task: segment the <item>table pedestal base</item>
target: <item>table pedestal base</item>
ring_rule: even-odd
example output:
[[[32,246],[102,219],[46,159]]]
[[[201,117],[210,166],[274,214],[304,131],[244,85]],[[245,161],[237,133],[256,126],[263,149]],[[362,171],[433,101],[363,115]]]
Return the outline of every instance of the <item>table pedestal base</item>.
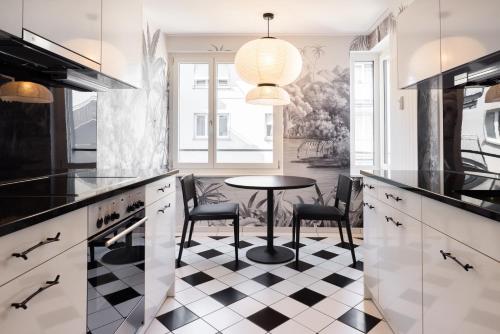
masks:
[[[267,264],[277,264],[287,262],[293,259],[295,255],[293,251],[285,247],[278,246],[274,246],[270,251],[267,246],[260,246],[248,250],[246,254],[247,258],[255,262]]]

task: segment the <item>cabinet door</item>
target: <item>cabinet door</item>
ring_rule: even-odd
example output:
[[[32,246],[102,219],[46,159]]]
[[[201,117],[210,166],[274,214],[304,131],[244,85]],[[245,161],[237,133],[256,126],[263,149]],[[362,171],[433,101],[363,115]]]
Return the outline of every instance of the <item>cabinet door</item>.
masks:
[[[500,263],[476,251],[430,227],[424,225],[423,232],[424,251],[423,256],[423,277],[424,333],[429,334],[465,334],[476,333],[487,334],[500,333]],[[467,264],[473,267],[466,271],[463,266]],[[449,253],[445,259],[442,252]]]
[[[496,0],[479,0],[475,1],[463,0],[441,0],[442,55],[442,63],[443,71],[445,71],[477,59],[481,57],[500,50],[500,41],[498,37],[500,30],[500,22],[498,15],[500,12],[500,1]]]
[[[107,75],[137,87],[141,86],[142,36],[142,0],[102,0],[102,51],[101,72]]]
[[[19,0],[2,0],[0,3],[0,30],[2,30],[18,37],[22,37],[22,9],[23,3]]]
[[[68,49],[97,63],[101,62],[101,0],[46,0],[42,1],[38,0],[24,0],[23,24],[23,28],[50,41]]]
[[[439,0],[416,0],[399,15],[397,22],[397,41],[398,75],[399,87],[402,88],[412,85],[420,81],[431,77],[440,74],[441,70],[440,39],[440,33]]]
[[[397,334],[422,334],[422,262],[421,223],[414,219],[388,206],[384,206],[383,219],[379,251],[379,303],[388,322]]]
[[[364,226],[363,230],[364,238],[363,246],[364,250],[364,284],[369,293],[368,297],[378,301],[379,297],[379,288],[378,257],[380,242],[380,237],[383,220],[381,213],[383,204],[367,194],[367,189],[365,188],[363,192],[363,222]]]
[[[86,333],[87,255],[87,242],[83,242],[46,262],[5,285],[0,288],[0,332],[5,333],[28,334],[39,333],[61,334],[74,333]],[[28,301],[26,309],[12,307],[11,303],[20,303],[41,287],[47,286],[47,281],[53,281],[59,274],[59,283],[52,286],[41,292]]]
[[[173,286],[175,278],[175,192],[146,207],[146,214],[149,219],[146,225],[146,230],[145,269],[146,273],[145,284],[145,329],[150,324],[167,295],[169,288]]]

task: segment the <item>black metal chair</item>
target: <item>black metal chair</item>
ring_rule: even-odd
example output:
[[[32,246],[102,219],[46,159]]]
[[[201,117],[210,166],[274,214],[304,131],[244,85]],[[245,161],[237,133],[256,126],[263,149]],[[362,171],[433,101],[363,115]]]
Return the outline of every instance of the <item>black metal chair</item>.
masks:
[[[357,262],[356,261],[349,217],[349,211],[353,181],[351,178],[344,175],[339,175],[334,206],[327,206],[311,204],[293,204],[292,236],[296,252],[296,261],[298,264],[299,258],[299,249],[300,244],[299,240],[300,236],[300,224],[301,220],[335,220],[338,224],[341,241],[343,247],[345,244],[342,229],[341,222],[345,221],[346,227],[353,263]],[[344,207],[343,209],[339,206],[340,202],[344,203]]]
[[[185,217],[180,245],[179,253],[177,261],[177,265],[180,266],[181,259],[186,237],[187,230],[189,222],[191,223],[187,247],[191,246],[192,237],[194,225],[196,221],[216,220],[233,220],[235,244],[235,258],[238,263],[239,227],[239,205],[234,203],[204,204],[199,204],[196,192],[195,182],[195,178],[193,174],[185,175],[181,180],[181,184]],[[193,203],[193,207],[189,209],[189,203],[192,199]]]

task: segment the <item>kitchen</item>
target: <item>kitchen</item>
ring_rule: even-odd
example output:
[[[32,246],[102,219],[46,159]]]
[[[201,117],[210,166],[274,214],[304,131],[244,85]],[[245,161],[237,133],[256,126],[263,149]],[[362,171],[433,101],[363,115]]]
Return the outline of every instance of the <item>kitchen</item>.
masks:
[[[499,4],[494,0],[407,0],[288,2],[266,3],[139,0],[42,0],[2,0],[0,4],[0,254],[0,326],[2,333],[372,333],[500,333],[500,315],[498,306],[500,210],[498,206],[500,82]]]

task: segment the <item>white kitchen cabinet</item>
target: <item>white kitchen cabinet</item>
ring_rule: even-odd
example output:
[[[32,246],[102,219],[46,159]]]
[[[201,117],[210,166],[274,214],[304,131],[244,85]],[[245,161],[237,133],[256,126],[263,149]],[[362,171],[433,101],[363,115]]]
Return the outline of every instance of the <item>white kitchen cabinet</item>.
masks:
[[[0,332],[5,333],[28,334],[38,333],[55,334],[86,333],[87,254],[87,246],[85,241],[74,247],[31,270],[0,288]],[[49,286],[48,282],[53,281],[59,276],[58,283],[49,287],[35,296],[26,303],[27,309],[20,308],[16,309],[11,304],[21,302],[40,288]]]
[[[145,324],[144,329],[148,327],[165,299],[170,288],[172,288],[175,280],[175,229],[176,225],[175,216],[175,198],[176,196],[175,191],[146,207],[146,215],[149,219],[146,225],[145,274]]]
[[[87,238],[87,208],[83,208],[68,213],[10,234],[0,237],[0,286],[31,269],[83,241]],[[39,245],[42,241],[45,244]]]
[[[442,37],[441,46],[442,72],[446,71],[453,68],[500,50],[500,42],[499,38],[500,26],[500,21],[497,14],[500,13],[500,1],[496,0],[478,0],[474,1],[466,0],[440,0],[441,8],[441,33]]]
[[[363,195],[368,195],[376,199],[378,195],[378,186],[379,186],[378,182],[374,179],[365,176],[364,178],[363,176]]]
[[[101,72],[109,76],[136,87],[140,87],[142,78],[141,65],[142,67],[142,30],[143,26],[142,19],[142,0],[102,0],[102,49]]]
[[[423,230],[424,245],[423,250],[423,305],[424,312],[423,316],[424,334],[468,334],[472,333],[489,334],[500,333],[500,263],[486,256],[430,227],[424,225]],[[465,265],[473,266],[465,271]],[[446,253],[446,259],[442,254]]]
[[[381,240],[382,223],[384,222],[382,213],[384,204],[367,194],[368,191],[366,187],[363,192],[363,215],[365,224],[363,229],[364,267],[364,276],[365,292],[368,291],[367,297],[375,300],[379,300],[379,275],[378,270],[379,261],[378,256]]]
[[[174,193],[176,190],[175,176],[169,176],[148,184],[147,183],[145,192],[146,200],[146,205],[149,205],[162,198],[169,194]]]
[[[400,188],[386,183],[380,183],[378,187],[378,199],[390,206],[420,221],[421,215],[421,196],[413,192],[406,190]]]
[[[14,35],[18,37],[22,37],[22,12],[23,2],[19,0],[2,0],[0,3],[0,29],[6,32]]]
[[[397,50],[398,72],[398,83],[400,88],[408,87],[422,80],[432,77],[441,73],[440,32],[440,21],[439,0],[415,0],[398,16],[397,23]]]
[[[378,257],[379,261],[379,296],[378,303],[381,307],[385,317],[397,334],[422,334],[422,260],[421,223],[414,219],[388,206],[384,206],[382,214],[384,220],[381,226]]]
[[[79,0],[24,0],[23,19],[23,28],[41,37],[59,45],[92,61],[98,64],[101,62],[101,0],[87,0],[83,1]]]

